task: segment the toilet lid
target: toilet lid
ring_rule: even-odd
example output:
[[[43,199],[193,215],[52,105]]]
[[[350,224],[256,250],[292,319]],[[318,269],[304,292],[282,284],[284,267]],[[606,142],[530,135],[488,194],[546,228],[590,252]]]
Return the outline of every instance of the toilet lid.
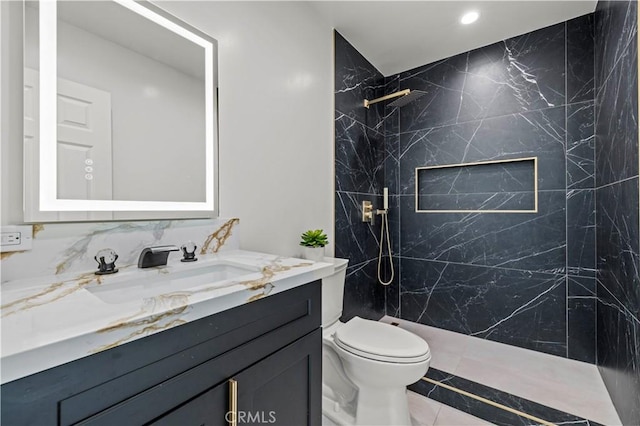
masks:
[[[366,358],[389,362],[404,363],[420,362],[430,358],[430,352],[428,344],[421,338],[410,332],[388,324],[364,319],[356,316],[336,330],[334,337],[335,343],[343,349]]]

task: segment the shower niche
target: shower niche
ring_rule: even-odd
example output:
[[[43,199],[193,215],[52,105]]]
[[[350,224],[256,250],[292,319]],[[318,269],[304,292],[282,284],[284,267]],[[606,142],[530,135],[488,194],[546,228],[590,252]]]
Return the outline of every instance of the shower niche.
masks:
[[[537,157],[518,158],[420,167],[415,168],[415,213],[537,213],[538,209]]]

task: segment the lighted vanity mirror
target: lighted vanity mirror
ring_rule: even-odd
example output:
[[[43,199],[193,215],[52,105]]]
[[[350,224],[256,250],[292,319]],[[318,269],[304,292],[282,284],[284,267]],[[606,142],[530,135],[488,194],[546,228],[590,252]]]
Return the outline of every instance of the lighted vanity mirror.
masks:
[[[24,5],[24,60],[24,155],[25,221],[140,219],[167,217],[201,217],[215,213],[217,131],[216,127],[217,45],[215,40],[152,4],[127,0],[111,1],[26,1]]]

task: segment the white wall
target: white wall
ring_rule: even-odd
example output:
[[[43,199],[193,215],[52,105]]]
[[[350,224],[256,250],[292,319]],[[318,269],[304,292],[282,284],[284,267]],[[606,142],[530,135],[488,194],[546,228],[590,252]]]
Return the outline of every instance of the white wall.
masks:
[[[324,228],[333,243],[334,182],[333,113],[333,63],[332,28],[324,22],[303,2],[228,2],[197,1],[163,2],[158,5],[214,37],[219,41],[220,217],[239,217],[242,223],[241,248],[294,256],[301,252],[298,242],[300,233],[309,228]],[[13,34],[11,54],[5,47],[5,34],[9,31],[3,8],[2,29],[2,224],[21,222],[21,109],[20,52],[14,47],[22,41]],[[8,113],[5,102],[6,88],[11,90],[13,113]],[[0,2],[0,6],[14,5],[19,2]],[[327,250],[328,255],[334,254],[332,244]],[[5,67],[13,71],[7,75]]]
[[[0,2],[0,44],[1,48],[0,77],[0,138],[1,148],[0,152],[1,170],[0,178],[1,198],[1,224],[12,224],[19,223],[23,220],[22,209],[22,162],[23,148],[22,139],[23,135],[22,104],[23,89],[22,84],[22,46],[21,31],[22,27],[20,19],[16,19],[15,10],[21,6],[20,2]]]
[[[301,251],[298,245],[300,233],[309,228],[324,228],[333,243],[334,182],[333,105],[333,39],[331,27],[323,22],[305,2],[160,2],[156,4],[202,30],[218,40],[219,55],[220,151],[220,216],[225,217],[240,216],[242,225],[241,246],[248,249],[292,255]],[[327,250],[327,254],[333,255],[332,245]]]

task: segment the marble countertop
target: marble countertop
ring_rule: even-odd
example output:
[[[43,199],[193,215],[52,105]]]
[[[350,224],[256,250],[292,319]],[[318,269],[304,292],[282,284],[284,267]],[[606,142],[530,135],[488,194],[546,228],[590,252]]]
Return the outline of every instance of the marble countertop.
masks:
[[[198,262],[191,263],[171,262],[167,267],[140,269],[133,267],[122,268],[118,274],[98,276],[91,271],[83,274],[57,275],[53,278],[9,281],[2,283],[1,328],[1,383],[5,383],[192,321],[328,276],[333,272],[333,264],[298,259],[240,250],[200,256]],[[237,278],[191,286],[186,290],[176,289],[148,297],[135,297],[123,303],[108,303],[92,292],[91,288],[113,285],[129,280],[152,280],[160,274],[165,279],[173,273],[183,273],[188,270],[213,265],[222,261],[254,269],[247,274]]]

